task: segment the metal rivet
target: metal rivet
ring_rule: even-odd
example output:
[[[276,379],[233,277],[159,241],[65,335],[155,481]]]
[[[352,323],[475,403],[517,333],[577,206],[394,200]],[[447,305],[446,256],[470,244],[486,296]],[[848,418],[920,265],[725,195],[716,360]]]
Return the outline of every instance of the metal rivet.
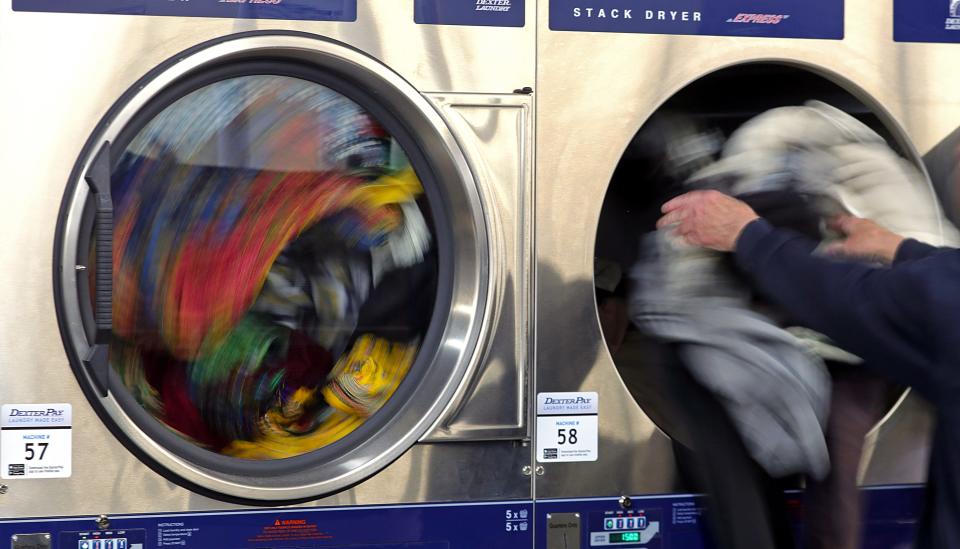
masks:
[[[540,465],[538,465],[535,470],[537,476],[542,476],[545,474],[545,470],[544,466]]]
[[[632,506],[632,502],[631,498],[625,495],[624,495],[619,498],[619,503],[622,508],[626,509],[631,507]]]
[[[532,473],[532,467],[528,465],[524,465],[521,470],[522,474],[525,476],[530,476]]]
[[[18,541],[18,537],[17,535],[13,535],[11,539],[12,539],[13,543],[14,542]]]
[[[45,540],[50,540],[51,538],[50,534],[45,534],[44,537]]]
[[[95,522],[100,529],[104,529],[109,528],[110,524],[110,520],[108,516],[104,514],[98,516]]]

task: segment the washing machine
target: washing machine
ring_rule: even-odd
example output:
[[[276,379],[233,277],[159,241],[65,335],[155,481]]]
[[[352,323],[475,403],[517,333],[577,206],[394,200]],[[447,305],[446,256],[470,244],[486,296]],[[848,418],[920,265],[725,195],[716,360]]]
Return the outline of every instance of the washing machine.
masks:
[[[11,313],[2,346],[3,472],[0,490],[0,543],[16,547],[449,547],[530,546],[532,486],[528,390],[530,312],[535,4],[518,0],[490,3],[409,0],[61,2],[18,0],[0,7],[0,71],[3,83],[0,139],[6,186],[3,302]]]
[[[536,200],[536,458],[537,544],[543,547],[702,547],[706,537],[702,500],[691,496],[682,448],[695,436],[676,419],[686,416],[688,427],[723,412],[718,408],[702,408],[670,391],[669,352],[645,339],[626,320],[623,285],[638,260],[640,235],[653,229],[663,199],[650,183],[663,157],[644,157],[641,149],[655,149],[668,134],[649,130],[668,113],[712,128],[691,146],[711,148],[749,119],[769,109],[819,100],[842,109],[882,135],[893,149],[934,180],[924,184],[929,200],[949,205],[956,195],[956,130],[960,124],[960,98],[955,93],[956,12],[951,2],[783,1],[724,0],[720,2],[549,0],[538,5],[537,191]],[[920,485],[924,482],[931,420],[926,404],[914,394],[892,387],[868,432],[858,477],[868,496],[866,546],[890,547],[909,542],[920,509]],[[801,484],[783,488],[789,518],[801,521]],[[749,509],[718,509],[722,517],[749,516]],[[585,434],[571,449],[569,430],[574,425]],[[924,171],[924,156],[938,159],[937,168]],[[711,448],[700,449],[708,461]]]

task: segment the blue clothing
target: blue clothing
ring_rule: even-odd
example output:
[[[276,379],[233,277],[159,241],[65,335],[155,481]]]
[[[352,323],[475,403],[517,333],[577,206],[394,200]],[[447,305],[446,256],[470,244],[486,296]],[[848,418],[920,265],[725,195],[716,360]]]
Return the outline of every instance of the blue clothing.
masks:
[[[812,254],[819,243],[798,234],[775,228],[764,220],[754,221],[745,228],[736,245],[736,262],[759,291],[799,323],[826,335],[846,349],[865,359],[865,364],[892,380],[912,387],[934,405],[937,414],[928,481],[927,507],[917,546],[923,549],[960,548],[960,249],[937,248],[909,239],[902,244],[891,267],[879,267],[824,258]]]

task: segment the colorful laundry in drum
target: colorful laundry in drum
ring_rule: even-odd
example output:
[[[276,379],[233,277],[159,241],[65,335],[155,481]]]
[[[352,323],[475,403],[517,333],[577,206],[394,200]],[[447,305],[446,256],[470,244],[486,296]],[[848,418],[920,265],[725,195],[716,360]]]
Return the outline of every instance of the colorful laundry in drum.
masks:
[[[391,322],[390,312],[376,307],[376,322],[363,319],[378,284],[435,261],[423,187],[401,148],[364,109],[333,90],[305,80],[275,76],[246,76],[213,83],[175,101],[144,127],[124,151],[114,172],[114,335],[110,360],[117,374],[145,410],[189,441],[215,452],[253,460],[280,459],[306,453],[342,439],[384,406],[410,371],[429,320],[419,320],[399,331],[391,324],[411,324],[408,310]],[[410,296],[414,309],[433,297],[424,293]]]

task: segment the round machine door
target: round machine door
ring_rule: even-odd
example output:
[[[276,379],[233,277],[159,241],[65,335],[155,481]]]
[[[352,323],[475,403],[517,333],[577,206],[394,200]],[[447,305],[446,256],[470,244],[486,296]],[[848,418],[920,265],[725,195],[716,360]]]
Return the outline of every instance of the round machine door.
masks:
[[[760,455],[770,439],[781,433],[786,441],[793,426],[811,427],[797,433],[826,428],[831,451],[841,429],[848,444],[856,437],[879,432],[888,421],[894,429],[870,443],[882,449],[869,448],[868,481],[892,482],[874,471],[901,475],[902,445],[917,446],[922,433],[905,422],[889,421],[897,413],[911,417],[905,391],[863,368],[860,359],[803,325],[750,286],[728,258],[693,251],[655,228],[665,201],[706,184],[740,196],[773,224],[817,239],[830,238],[826,222],[838,207],[876,220],[903,234],[938,244],[955,244],[960,235],[943,217],[933,188],[923,171],[923,162],[904,131],[883,107],[852,83],[828,72],[793,63],[757,62],[735,65],[708,73],[675,93],[647,119],[626,148],[613,175],[602,206],[595,243],[595,295],[602,334],[622,380],[644,413],[670,437],[682,460],[693,452],[709,452],[742,433],[734,429],[734,421],[752,422],[742,439]],[[844,178],[826,152],[814,161],[809,151],[835,140],[835,150],[859,150],[849,145],[861,139],[880,160],[868,179]],[[727,155],[739,132],[765,115],[763,141],[754,129],[750,148],[763,150],[748,161]],[[835,464],[840,473],[856,477],[860,448],[849,444],[857,453]],[[733,193],[731,183],[759,174],[745,192]],[[788,398],[800,403],[781,424],[779,412]],[[795,129],[807,119],[815,121],[806,128],[826,128],[812,137]],[[825,425],[828,405],[847,414]],[[791,474],[811,465],[796,458]],[[744,172],[718,170],[717,166],[739,166]],[[758,336],[757,325],[777,337]],[[814,438],[803,450],[824,444]],[[885,444],[901,446],[883,450]]]
[[[191,50],[153,71],[117,103],[88,142],[69,183],[60,218],[56,253],[56,288],[60,326],[74,372],[102,420],[141,459],[172,480],[213,497],[243,501],[288,502],[311,499],[352,486],[394,461],[428,430],[456,392],[471,364],[486,306],[488,246],[479,197],[467,163],[442,119],[417,90],[377,61],[342,44],[306,35],[259,34],[230,37]]]

